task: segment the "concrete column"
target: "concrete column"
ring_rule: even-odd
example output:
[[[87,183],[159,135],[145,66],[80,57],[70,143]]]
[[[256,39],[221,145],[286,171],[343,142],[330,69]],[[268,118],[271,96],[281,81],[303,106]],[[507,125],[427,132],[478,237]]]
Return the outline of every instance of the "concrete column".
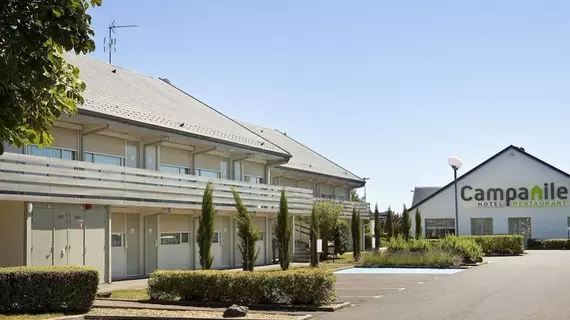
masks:
[[[293,214],[291,221],[292,232],[291,235],[291,243],[292,247],[291,252],[292,259],[295,253],[295,217]]]
[[[361,251],[365,251],[365,224],[364,226],[365,220],[361,220],[360,228],[361,236],[361,240],[360,238],[361,243],[361,247],[360,245]]]
[[[265,244],[265,264],[270,264],[271,258],[270,260],[271,250],[271,239],[272,241],[271,234],[270,230],[269,219],[267,215],[265,218],[265,240],[264,238]]]
[[[107,225],[105,231],[105,276],[103,280],[107,283],[111,283],[112,275],[112,268],[111,239],[112,221],[111,219],[112,215],[110,206],[106,206],[106,217]]]
[[[24,235],[25,239],[24,248],[25,252],[24,253],[24,261],[23,265],[28,266],[32,265],[31,253],[32,241],[32,212],[28,212],[28,204],[26,201],[24,204]]]

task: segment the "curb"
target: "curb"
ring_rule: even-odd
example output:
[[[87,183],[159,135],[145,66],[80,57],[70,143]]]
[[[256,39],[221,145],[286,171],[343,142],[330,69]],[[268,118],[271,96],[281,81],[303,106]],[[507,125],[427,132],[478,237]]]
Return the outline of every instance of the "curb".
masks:
[[[273,311],[296,312],[333,312],[351,306],[350,302],[336,302],[335,304],[327,306],[307,305],[290,305],[268,304],[243,304],[253,311]],[[204,308],[226,308],[232,305],[231,303],[215,302],[198,302],[176,301],[154,300],[139,300],[117,299],[114,300],[110,299],[97,299],[100,300],[107,300],[123,302],[130,302],[151,304],[160,306],[161,305],[177,306],[181,307],[185,306],[189,307]],[[148,307],[138,306],[93,306],[97,308],[118,308],[141,309],[149,309]],[[187,309],[181,309],[185,311]]]
[[[156,316],[137,316],[115,315],[86,315],[81,319],[90,320],[226,320],[229,318],[214,318],[192,317],[178,317]],[[304,320],[309,319],[313,316],[309,315],[299,317],[295,319],[300,320]],[[274,319],[266,319],[260,318],[259,320],[276,320]]]
[[[52,318],[46,320],[83,320],[85,319],[85,315],[76,315],[72,316],[67,316]]]

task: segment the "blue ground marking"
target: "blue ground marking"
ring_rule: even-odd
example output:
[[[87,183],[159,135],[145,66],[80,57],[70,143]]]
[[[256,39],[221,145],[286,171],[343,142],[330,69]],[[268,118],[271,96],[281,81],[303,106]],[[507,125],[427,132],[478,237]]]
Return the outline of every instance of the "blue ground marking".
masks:
[[[463,269],[440,269],[418,268],[352,268],[333,272],[336,274],[454,274],[460,272],[465,270]]]

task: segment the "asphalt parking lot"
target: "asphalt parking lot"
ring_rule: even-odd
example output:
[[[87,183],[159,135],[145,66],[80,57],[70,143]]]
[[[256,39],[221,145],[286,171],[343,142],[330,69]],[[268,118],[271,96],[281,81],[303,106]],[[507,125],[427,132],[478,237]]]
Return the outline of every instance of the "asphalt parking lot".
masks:
[[[337,301],[346,301],[350,302],[354,305],[365,303],[385,297],[392,294],[403,294],[403,291],[421,286],[428,282],[437,280],[443,277],[447,277],[452,275],[416,274],[338,274],[336,286],[337,290]]]
[[[332,313],[315,314],[315,318],[334,320],[358,319],[423,320],[439,319],[452,320],[473,320],[477,319],[517,320],[536,319],[555,320],[570,319],[570,310],[568,306],[570,299],[570,250],[563,251],[528,251],[524,256],[510,257],[494,257],[486,259],[489,263],[453,274],[337,274],[337,301],[350,301],[354,306]]]

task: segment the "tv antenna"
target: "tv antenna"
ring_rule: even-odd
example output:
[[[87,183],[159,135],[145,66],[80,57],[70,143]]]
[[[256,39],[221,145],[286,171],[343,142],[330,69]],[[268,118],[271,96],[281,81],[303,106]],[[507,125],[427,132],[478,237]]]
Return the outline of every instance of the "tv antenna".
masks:
[[[138,25],[115,25],[115,20],[113,20],[113,22],[109,25],[108,30],[109,28],[109,37],[104,39],[104,51],[107,50],[109,55],[108,60],[109,64],[111,64],[112,58],[112,53],[117,51],[116,50],[116,38],[113,38],[113,34],[115,34],[115,29],[122,28],[131,28],[138,27]]]

